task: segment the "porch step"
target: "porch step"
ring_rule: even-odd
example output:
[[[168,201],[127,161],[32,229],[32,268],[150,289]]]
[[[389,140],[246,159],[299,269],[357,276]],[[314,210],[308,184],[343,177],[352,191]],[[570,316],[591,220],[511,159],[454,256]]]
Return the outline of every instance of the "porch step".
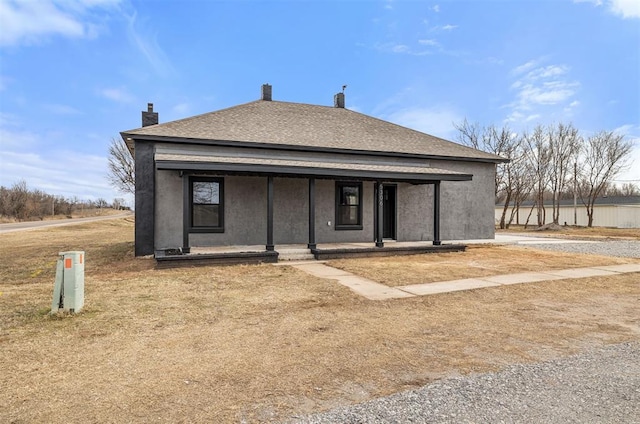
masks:
[[[278,259],[280,261],[291,261],[310,260],[314,260],[315,256],[311,253],[310,249],[296,248],[286,248],[282,249],[276,249],[279,254]]]

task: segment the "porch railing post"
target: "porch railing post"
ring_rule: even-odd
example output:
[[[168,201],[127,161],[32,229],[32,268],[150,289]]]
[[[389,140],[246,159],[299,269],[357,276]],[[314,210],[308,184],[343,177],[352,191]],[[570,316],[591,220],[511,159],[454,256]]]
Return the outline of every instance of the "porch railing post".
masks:
[[[267,180],[267,238],[266,251],[274,251],[273,232],[273,195],[274,191],[273,186],[273,177],[268,175]]]
[[[309,210],[309,241],[308,245],[307,245],[309,249],[316,249],[315,232],[315,178],[311,177],[309,180],[309,200],[308,204]]]
[[[375,247],[384,247],[383,238],[384,227],[383,226],[383,219],[384,191],[382,182],[376,182],[376,200],[375,198],[377,214],[376,212],[376,220],[375,224],[376,228],[376,238]]]
[[[190,189],[189,178],[187,174],[182,174],[183,190],[183,234],[182,253],[186,254],[190,253],[189,235],[191,207],[190,202]]]
[[[433,245],[441,245],[440,234],[440,181],[436,181],[434,184],[434,193],[433,230]]]

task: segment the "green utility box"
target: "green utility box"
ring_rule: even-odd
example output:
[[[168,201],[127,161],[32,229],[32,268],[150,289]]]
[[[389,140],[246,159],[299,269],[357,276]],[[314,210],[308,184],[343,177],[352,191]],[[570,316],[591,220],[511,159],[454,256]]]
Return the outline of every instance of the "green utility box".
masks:
[[[84,304],[84,251],[70,251],[68,252],[60,252],[58,258],[51,313],[56,313],[61,309],[66,312],[76,313],[80,311]]]

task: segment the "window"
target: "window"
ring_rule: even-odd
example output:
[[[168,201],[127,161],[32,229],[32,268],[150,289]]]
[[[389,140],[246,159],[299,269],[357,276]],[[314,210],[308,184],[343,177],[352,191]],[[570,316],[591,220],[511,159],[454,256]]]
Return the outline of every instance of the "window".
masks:
[[[335,228],[338,230],[362,230],[362,183],[358,182],[336,182],[336,224]]]
[[[196,232],[223,232],[224,212],[224,201],[223,180],[218,178],[199,178],[191,178],[190,185],[191,221],[191,231]]]

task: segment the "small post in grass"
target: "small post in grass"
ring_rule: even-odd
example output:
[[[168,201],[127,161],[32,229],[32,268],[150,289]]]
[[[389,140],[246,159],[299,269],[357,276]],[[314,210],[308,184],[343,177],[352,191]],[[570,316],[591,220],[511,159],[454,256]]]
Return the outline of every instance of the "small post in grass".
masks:
[[[60,252],[57,264],[52,303],[51,314],[55,314],[61,309],[66,312],[77,313],[81,310],[84,304],[84,251],[70,251],[66,252]]]

